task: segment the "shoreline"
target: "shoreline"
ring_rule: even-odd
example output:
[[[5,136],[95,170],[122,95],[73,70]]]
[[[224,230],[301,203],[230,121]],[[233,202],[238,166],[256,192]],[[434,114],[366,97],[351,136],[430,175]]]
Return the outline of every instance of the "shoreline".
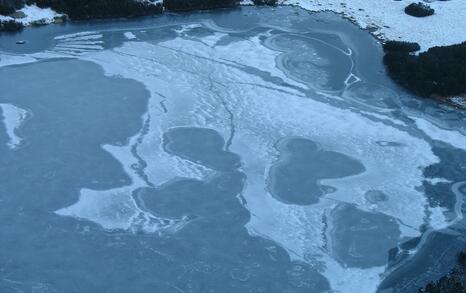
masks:
[[[207,3],[203,6],[196,2],[190,7],[171,7],[167,9],[169,3],[160,0],[155,2],[142,1],[138,3],[148,8],[141,14],[137,14],[124,17],[106,17],[92,10],[85,13],[83,19],[69,18],[65,13],[58,13],[50,8],[40,8],[34,4],[25,6],[15,13],[21,13],[22,18],[14,18],[0,15],[0,21],[18,21],[20,26],[31,27],[52,24],[62,24],[68,21],[126,19],[155,16],[167,13],[187,13],[193,11],[227,9],[256,6],[268,6],[272,9],[286,6],[299,8],[309,13],[330,12],[338,15],[372,36],[382,45],[387,41],[404,42],[413,42],[419,45],[419,50],[414,53],[408,53],[404,56],[396,56],[397,60],[390,59],[392,63],[405,63],[411,54],[414,57],[425,54],[433,48],[443,49],[444,55],[448,53],[449,47],[466,42],[466,36],[456,31],[452,26],[458,28],[466,25],[466,17],[458,23],[454,22],[463,9],[466,16],[466,6],[457,5],[462,0],[436,1],[429,3],[436,9],[443,7],[451,13],[446,15],[441,9],[439,13],[428,17],[422,18],[413,17],[405,13],[403,7],[408,3],[404,0],[389,2],[382,0],[377,0],[371,5],[362,0],[342,0],[338,3],[333,0],[278,0],[274,3],[255,4],[252,0],[240,0],[233,6],[222,2],[212,7]],[[406,77],[398,76],[400,68],[385,64],[388,75],[399,85],[415,96],[432,99],[459,110],[466,110],[466,93],[447,87],[441,95],[436,89],[428,93],[420,93],[418,84],[442,83],[446,80],[456,79],[456,83],[463,83],[462,77],[442,76],[431,77],[436,74],[432,72],[423,72],[423,77],[419,77],[408,85],[405,81]],[[436,65],[443,67],[452,66],[451,60],[443,60]],[[453,18],[452,11],[455,7],[459,10]],[[426,33],[431,33],[431,38],[425,38]],[[408,66],[402,70],[413,70]],[[456,68],[463,66],[457,62]],[[389,9],[387,13],[383,13],[385,9]],[[19,46],[24,42],[18,41]],[[395,21],[396,25],[391,24]]]
[[[362,0],[313,0],[277,0],[276,5],[260,5],[269,7],[290,6],[299,7],[309,12],[333,12],[348,20],[362,29],[368,32],[381,42],[392,40],[399,41],[415,42],[420,44],[421,48],[420,52],[424,52],[429,48],[437,46],[444,46],[456,44],[466,41],[466,36],[461,28],[466,27],[466,18],[460,16],[466,14],[466,6],[460,0],[438,1],[428,3],[439,12],[431,16],[423,18],[418,18],[407,15],[402,8],[412,2],[404,0],[388,2],[383,0],[375,0],[368,4]],[[25,26],[45,25],[55,23],[59,24],[66,20],[66,14],[56,12],[50,8],[40,8],[34,5],[26,5],[15,12],[26,14],[22,18],[0,15],[0,21],[13,20],[21,23]],[[179,12],[174,10],[167,10],[163,5],[163,1],[156,1],[146,7],[160,6],[160,12],[148,11],[147,16],[160,14],[168,12]],[[260,6],[254,4],[252,0],[240,0],[237,5],[230,8],[245,6]],[[88,20],[101,19],[101,17],[89,17]],[[218,9],[222,7],[214,7],[211,9]],[[71,21],[80,21],[73,18]],[[138,14],[132,17],[140,17]],[[430,37],[425,38],[426,34]],[[195,8],[190,10],[199,10]]]

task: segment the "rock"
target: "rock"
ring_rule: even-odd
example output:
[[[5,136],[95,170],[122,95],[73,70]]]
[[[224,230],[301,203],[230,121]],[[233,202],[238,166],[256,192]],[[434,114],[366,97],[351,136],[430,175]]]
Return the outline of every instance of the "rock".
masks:
[[[61,24],[65,22],[66,20],[67,22],[67,15],[63,14],[65,15],[55,16],[55,18],[54,16],[53,23],[57,24]]]
[[[41,26],[45,25],[49,23],[47,19],[43,18],[32,22],[31,21],[31,26]]]
[[[405,13],[412,16],[417,17],[424,17],[432,15],[436,12],[436,11],[429,6],[421,2],[417,2],[419,3],[412,3],[405,8]]]
[[[22,11],[17,11],[9,15],[11,17],[17,19],[25,18],[26,16],[26,14]]]

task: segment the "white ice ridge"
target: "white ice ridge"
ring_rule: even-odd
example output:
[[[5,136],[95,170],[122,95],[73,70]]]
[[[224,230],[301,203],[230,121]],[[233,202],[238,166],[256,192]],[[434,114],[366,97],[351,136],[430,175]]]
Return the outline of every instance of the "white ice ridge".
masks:
[[[426,50],[431,47],[448,45],[460,43],[466,41],[466,36],[464,29],[466,26],[466,4],[464,0],[439,1],[429,1],[429,5],[435,9],[435,14],[431,16],[422,18],[413,17],[408,15],[404,12],[404,8],[412,2],[411,0],[396,1],[390,0],[278,0],[279,3],[285,5],[296,5],[310,11],[332,11],[340,13],[349,18],[356,23],[363,29],[371,29],[372,33],[380,38],[390,40],[398,40],[416,42],[421,45],[422,50]]]
[[[124,34],[125,38],[129,39],[127,40],[132,40],[138,38],[133,34],[135,33],[129,32],[125,32]]]
[[[17,131],[21,126],[24,121],[28,118],[29,112],[21,108],[15,106],[11,104],[0,104],[1,113],[3,117],[3,122],[6,129],[6,132],[9,138],[7,145],[10,149],[15,149],[22,144],[22,138],[17,135]]]
[[[457,130],[449,130],[443,129],[433,124],[427,120],[422,118],[414,118],[417,127],[421,130],[427,135],[434,140],[442,141],[456,148],[466,150],[466,135],[462,133]]]
[[[62,16],[58,13],[49,8],[40,8],[34,4],[31,5],[25,5],[20,11],[27,15],[23,18],[17,18],[15,19],[9,16],[4,16],[0,15],[0,20],[14,20],[22,23],[25,25],[29,25],[36,21],[40,21],[44,23],[44,24],[53,22],[55,17]]]

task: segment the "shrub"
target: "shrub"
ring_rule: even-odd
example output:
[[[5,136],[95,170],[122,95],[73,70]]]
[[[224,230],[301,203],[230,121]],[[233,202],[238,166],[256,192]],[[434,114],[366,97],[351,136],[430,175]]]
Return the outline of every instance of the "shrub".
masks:
[[[398,41],[388,41],[383,44],[383,48],[385,52],[394,51],[413,52],[419,51],[421,46],[417,43]]]
[[[9,32],[14,32],[22,30],[24,27],[22,23],[14,21],[15,20],[10,20],[6,21],[0,21],[0,31]]]
[[[445,97],[463,94],[466,93],[466,42],[456,45],[440,47],[434,47],[425,52],[419,54],[418,56],[412,55],[407,51],[388,51],[384,57],[384,64],[386,65],[389,75],[398,83],[418,95],[429,97],[436,96]]]
[[[166,10],[173,11],[180,11],[199,10],[234,7],[239,5],[240,0],[163,0],[163,4]]]
[[[419,2],[417,3],[412,3],[405,8],[405,13],[412,16],[417,17],[424,17],[429,16],[434,14],[435,10],[423,3]]]

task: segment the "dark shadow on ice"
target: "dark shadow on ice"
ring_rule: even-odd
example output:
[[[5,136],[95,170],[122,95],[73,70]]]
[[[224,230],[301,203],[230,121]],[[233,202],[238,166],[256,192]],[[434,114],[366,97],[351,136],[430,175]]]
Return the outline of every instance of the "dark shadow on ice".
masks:
[[[166,132],[163,137],[164,145],[164,149],[169,153],[176,155],[180,157],[216,170],[223,171],[237,169],[240,165],[240,159],[238,155],[224,150],[225,142],[224,138],[219,133],[212,129],[192,127],[176,127],[178,128],[173,128]]]
[[[268,184],[269,190],[273,196],[283,202],[293,204],[304,205],[316,204],[321,196],[332,191],[333,187],[323,186],[318,182],[322,179],[326,179],[339,178],[359,174],[365,171],[364,166],[357,160],[343,154],[332,151],[326,151],[319,148],[317,144],[310,140],[303,138],[286,139],[278,143],[277,147],[280,152],[280,156],[277,162],[270,168]]]
[[[400,236],[400,232],[398,224],[394,218],[380,213],[374,213],[361,210],[350,204],[340,204],[332,211],[330,231],[332,241],[331,246],[332,255],[340,262],[346,266],[353,267],[367,268],[386,265],[388,258],[388,252],[392,247],[396,247]]]
[[[286,251],[269,240],[249,235],[245,227],[250,218],[250,214],[241,203],[239,196],[245,184],[245,174],[233,170],[218,173],[205,181],[185,178],[176,179],[157,188],[142,188],[137,191],[135,196],[140,206],[158,215],[165,217],[186,217],[190,219],[189,224],[165,241],[165,252],[173,257],[172,270],[177,272],[174,281],[177,287],[186,292],[247,292],[251,287],[258,292],[323,292],[330,289],[327,280],[315,269],[306,264],[291,260]],[[220,169],[232,169],[239,164],[239,158],[233,153],[222,151],[224,140],[215,130],[202,128],[191,127],[187,128],[174,128],[165,134],[165,138],[170,137],[169,148],[171,153]],[[208,160],[207,156],[213,153],[215,160]]]

